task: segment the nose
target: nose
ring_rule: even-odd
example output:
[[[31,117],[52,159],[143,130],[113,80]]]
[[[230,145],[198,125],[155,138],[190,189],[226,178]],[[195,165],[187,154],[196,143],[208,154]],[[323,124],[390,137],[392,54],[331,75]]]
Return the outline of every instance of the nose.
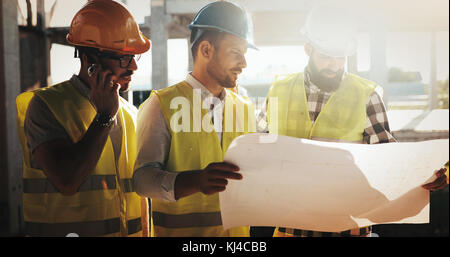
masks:
[[[247,67],[247,63],[246,60],[245,55],[241,55],[240,62],[239,61],[239,66],[242,70],[243,69]]]
[[[329,58],[326,67],[331,70],[334,71],[340,70],[345,63],[345,59],[341,58]]]
[[[133,58],[128,68],[128,70],[132,70],[134,71],[138,69],[137,63],[135,59],[136,58]]]

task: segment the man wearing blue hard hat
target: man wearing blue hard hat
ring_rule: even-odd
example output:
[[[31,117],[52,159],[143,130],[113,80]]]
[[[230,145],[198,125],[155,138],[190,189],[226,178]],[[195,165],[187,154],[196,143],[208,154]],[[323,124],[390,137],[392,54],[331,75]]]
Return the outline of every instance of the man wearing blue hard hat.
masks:
[[[137,135],[141,139],[138,143],[138,157],[135,164],[134,181],[138,194],[152,198],[153,236],[249,236],[249,227],[238,227],[225,230],[222,225],[218,193],[225,190],[229,179],[238,180],[242,179],[242,175],[238,173],[239,167],[230,163],[223,162],[225,153],[232,140],[241,135],[255,130],[254,115],[254,107],[248,99],[232,91],[237,85],[238,76],[246,66],[245,54],[248,47],[256,48],[249,41],[249,19],[244,9],[232,3],[220,1],[208,4],[199,11],[190,25],[191,35],[190,40],[194,62],[193,71],[187,74],[185,80],[167,88],[155,91],[142,105],[138,115]]]

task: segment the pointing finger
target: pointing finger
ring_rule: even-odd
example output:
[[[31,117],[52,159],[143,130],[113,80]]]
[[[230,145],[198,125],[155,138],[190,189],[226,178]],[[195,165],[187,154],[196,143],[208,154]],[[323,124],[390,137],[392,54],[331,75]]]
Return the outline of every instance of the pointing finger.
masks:
[[[243,178],[242,174],[232,171],[217,170],[214,170],[210,171],[210,173],[213,177],[217,178],[226,179],[231,179],[240,180]]]
[[[213,163],[209,165],[209,168],[217,170],[232,171],[239,171],[239,167],[233,164],[226,162],[221,162],[217,163]]]

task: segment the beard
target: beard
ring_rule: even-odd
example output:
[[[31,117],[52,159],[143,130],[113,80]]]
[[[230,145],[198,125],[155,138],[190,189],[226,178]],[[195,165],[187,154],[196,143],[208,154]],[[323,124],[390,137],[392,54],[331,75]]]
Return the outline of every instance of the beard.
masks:
[[[317,68],[311,57],[308,64],[310,75],[309,73],[311,82],[322,90],[326,92],[331,92],[337,90],[341,82],[344,71],[344,69],[341,69],[335,72],[328,69],[324,69],[320,71]],[[335,76],[331,77],[328,77],[324,75],[325,72],[330,73],[335,73]]]
[[[121,83],[120,86],[119,92],[128,92],[130,87],[129,84],[129,82],[125,83]]]
[[[237,86],[237,82],[234,78],[227,74],[223,67],[219,64],[218,60],[215,55],[212,60],[208,65],[207,67],[207,71],[211,77],[215,79],[222,87],[229,88],[233,88]],[[237,68],[236,68],[231,71],[241,71],[241,69]]]

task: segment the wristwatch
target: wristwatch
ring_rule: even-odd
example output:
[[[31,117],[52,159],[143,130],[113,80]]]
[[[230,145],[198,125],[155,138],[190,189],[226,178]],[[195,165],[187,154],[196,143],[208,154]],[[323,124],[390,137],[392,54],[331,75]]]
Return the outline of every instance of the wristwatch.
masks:
[[[109,127],[113,124],[115,120],[115,116],[113,117],[107,114],[97,113],[97,114],[94,119],[95,122],[102,127],[105,127],[103,128]]]

